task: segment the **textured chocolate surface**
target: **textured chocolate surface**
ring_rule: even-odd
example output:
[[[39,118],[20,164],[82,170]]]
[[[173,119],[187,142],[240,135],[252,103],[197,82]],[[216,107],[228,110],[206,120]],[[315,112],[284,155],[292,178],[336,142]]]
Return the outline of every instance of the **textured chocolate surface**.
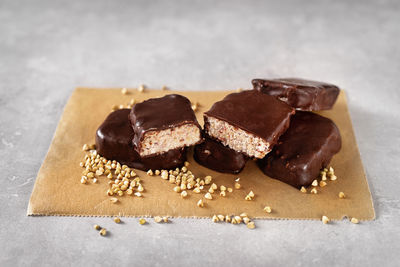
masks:
[[[143,170],[154,169],[170,169],[182,166],[186,158],[186,149],[181,149],[171,150],[165,153],[155,156],[142,159],[134,149],[132,142],[134,132],[129,122],[130,109],[120,109],[111,113],[100,126],[96,132],[96,148],[98,153],[108,159],[115,160],[130,167]]]
[[[190,100],[183,96],[176,94],[172,94],[159,98],[153,98],[134,105],[129,116],[131,123],[135,133],[133,140],[136,150],[139,151],[140,149],[141,142],[146,132],[153,131],[158,131],[176,127],[186,124],[191,124],[195,125],[201,129],[200,125],[199,125],[193,110],[192,111]]]
[[[195,146],[194,151],[194,158],[196,162],[208,168],[219,172],[226,173],[231,173],[236,174],[240,172],[244,167],[248,159],[243,153],[236,152],[236,151],[218,142],[205,135],[204,142]]]
[[[265,140],[270,143],[271,146],[275,144],[280,135],[285,132],[289,125],[291,115],[294,114],[294,110],[286,104],[268,95],[262,93],[256,90],[248,90],[237,93],[228,94],[223,100],[214,103],[210,110],[205,113],[204,120],[207,125],[207,116],[211,116],[226,122],[241,129]]]
[[[278,179],[295,187],[308,186],[318,177],[320,170],[328,165],[331,159],[341,148],[341,137],[337,126],[329,119],[311,112],[306,112],[298,111],[292,118],[289,129],[282,135],[274,149],[262,160],[258,160],[258,164],[263,172],[272,178]]]
[[[290,105],[291,106],[299,110],[310,111],[324,110],[331,109],[336,101],[340,90],[337,86],[327,83],[295,78],[284,78],[280,79],[273,79],[271,80],[255,79],[251,81],[255,89],[260,91],[266,94],[274,96]]]

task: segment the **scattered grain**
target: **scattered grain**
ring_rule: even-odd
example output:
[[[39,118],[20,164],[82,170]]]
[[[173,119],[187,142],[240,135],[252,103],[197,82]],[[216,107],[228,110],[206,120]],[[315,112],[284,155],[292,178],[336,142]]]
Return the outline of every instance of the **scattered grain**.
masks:
[[[102,229],[101,229],[99,233],[100,233],[101,236],[106,236],[107,234],[107,232],[105,228],[104,228]]]
[[[243,220],[243,221],[246,225],[251,221],[248,217],[244,217]]]
[[[350,223],[357,224],[359,223],[359,220],[358,219],[353,217],[353,219],[352,217],[350,221],[352,222]]]
[[[252,222],[247,223],[247,228],[252,229],[256,228],[255,227],[255,223],[251,221]]]
[[[263,210],[267,213],[271,213],[272,211],[271,207],[269,206],[265,206]]]
[[[217,215],[217,216],[220,222],[221,220],[222,222],[225,220],[225,216],[223,215]]]
[[[242,221],[242,217],[238,216],[234,216],[234,218],[239,225]]]
[[[179,186],[175,186],[173,189],[175,192],[180,193],[181,191],[181,187]]]
[[[164,170],[162,170],[161,174],[161,178],[165,180],[167,180],[169,177],[168,171]]]
[[[218,215],[213,215],[212,220],[214,223],[218,222],[219,220],[217,216]]]
[[[187,195],[187,191],[182,191],[181,193],[181,197],[184,198],[186,198],[188,194]]]
[[[144,92],[145,88],[145,87],[143,84],[138,87],[138,91],[141,93]]]
[[[197,206],[200,207],[204,207],[204,203],[202,199],[201,199],[197,202]]]
[[[317,194],[318,192],[316,188],[313,188],[313,190],[312,188],[310,192],[313,194]]]

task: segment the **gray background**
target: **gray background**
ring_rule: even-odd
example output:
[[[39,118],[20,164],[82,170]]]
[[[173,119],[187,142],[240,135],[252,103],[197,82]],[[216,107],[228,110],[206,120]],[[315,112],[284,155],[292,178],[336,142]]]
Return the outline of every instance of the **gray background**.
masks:
[[[0,265],[126,265],[130,264],[158,266],[181,265],[278,265],[395,266],[400,264],[398,253],[400,249],[399,238],[400,109],[400,14],[400,1],[209,1],[29,1],[0,1]],[[76,86],[117,87],[135,87],[142,83],[157,89],[165,84],[177,90],[207,90],[243,88],[249,87],[251,78],[294,76],[332,82],[347,90],[352,119],[378,216],[375,221],[353,225],[346,221],[325,225],[317,221],[257,221],[257,230],[250,231],[242,227],[212,224],[209,220],[174,219],[172,224],[139,226],[136,219],[124,219],[125,224],[117,225],[107,218],[26,217],[26,209],[37,172],[44,158],[64,106]],[[96,223],[108,228],[112,235],[102,239],[91,227]]]

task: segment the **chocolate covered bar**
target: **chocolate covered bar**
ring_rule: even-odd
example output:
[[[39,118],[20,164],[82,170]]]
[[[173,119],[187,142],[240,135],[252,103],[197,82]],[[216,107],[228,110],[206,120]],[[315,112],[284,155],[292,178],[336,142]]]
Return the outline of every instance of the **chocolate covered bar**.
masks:
[[[134,149],[132,141],[134,133],[129,121],[130,109],[120,109],[111,113],[100,126],[96,132],[96,148],[98,153],[108,159],[117,161],[130,167],[143,170],[156,169],[170,169],[182,166],[186,159],[186,149],[175,149],[152,157],[142,158],[139,155]]]
[[[274,96],[280,100],[285,102],[298,110],[309,111],[314,111],[331,109],[336,101],[340,90],[337,86],[327,83],[295,78],[284,78],[280,79],[273,79],[271,80],[255,79],[251,81],[255,89],[260,91],[266,94]]]
[[[224,173],[231,173],[236,174],[240,172],[244,167],[248,159],[245,155],[227,147],[217,141],[212,139],[205,135],[204,138],[204,142],[195,146],[194,149],[194,158],[196,162],[203,166],[216,171]]]
[[[175,94],[171,94],[160,98],[153,98],[137,104],[133,107],[130,113],[130,120],[135,134],[133,138],[133,142],[137,151],[141,157],[148,157],[164,153],[172,149],[179,149],[197,144],[202,141],[201,130],[191,106],[190,102],[186,97]]]
[[[341,148],[341,137],[337,126],[329,119],[313,113],[300,111],[293,115],[289,129],[282,135],[277,144],[269,155],[262,160],[258,160],[258,164],[261,170],[267,175],[271,177],[282,181],[295,187],[308,186],[319,176],[320,170],[328,165],[331,159]]]
[[[290,118],[294,113],[293,108],[271,96],[262,93],[256,90],[247,90],[242,92],[229,94],[224,99],[213,104],[210,110],[204,114],[205,132],[212,138],[217,140],[223,144],[238,152],[243,153],[250,157],[263,158],[271,149],[278,139],[281,134],[285,132],[289,125]]]

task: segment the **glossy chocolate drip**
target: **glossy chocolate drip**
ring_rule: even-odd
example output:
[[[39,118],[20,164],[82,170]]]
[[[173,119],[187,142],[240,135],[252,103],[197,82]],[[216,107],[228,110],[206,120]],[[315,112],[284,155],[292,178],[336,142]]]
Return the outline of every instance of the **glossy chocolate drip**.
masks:
[[[213,140],[205,135],[204,142],[195,146],[194,151],[194,158],[196,162],[208,168],[219,172],[226,173],[230,173],[237,174],[243,169],[248,158],[242,153],[237,152],[234,150],[221,144],[220,142]]]
[[[130,109],[121,109],[112,112],[100,126],[96,132],[96,148],[98,153],[108,159],[117,161],[130,167],[143,170],[153,169],[170,169],[182,166],[186,158],[186,149],[181,149],[171,150],[165,153],[153,157],[141,158],[137,152],[134,149],[132,142],[134,132],[129,122]]]
[[[340,133],[336,125],[329,119],[311,112],[303,112],[299,111],[293,116],[291,122],[289,129],[282,135],[274,149],[262,160],[258,160],[258,164],[260,168],[264,173],[272,178],[278,179],[295,187],[308,186],[318,177],[320,170],[328,165],[331,159],[341,148],[341,138]]]
[[[135,133],[133,141],[137,151],[139,150],[145,133],[149,131],[159,131],[187,124],[191,124],[195,125],[201,129],[200,125],[199,125],[193,110],[192,111],[190,100],[183,96],[175,94],[171,94],[160,98],[153,98],[142,102],[135,105],[132,109],[129,117]]]
[[[255,89],[269,95],[273,96],[299,110],[310,111],[324,110],[331,109],[336,101],[340,90],[337,86],[327,83],[295,78],[284,78],[280,79],[273,79],[271,80],[255,79],[251,81]]]
[[[286,131],[290,121],[290,117],[294,114],[294,110],[286,104],[270,96],[255,90],[248,90],[237,93],[228,94],[223,100],[214,103],[210,110],[205,113],[204,120],[207,125],[207,116],[211,116],[226,122],[254,135],[261,138],[270,143],[270,147],[274,145],[281,134]]]

